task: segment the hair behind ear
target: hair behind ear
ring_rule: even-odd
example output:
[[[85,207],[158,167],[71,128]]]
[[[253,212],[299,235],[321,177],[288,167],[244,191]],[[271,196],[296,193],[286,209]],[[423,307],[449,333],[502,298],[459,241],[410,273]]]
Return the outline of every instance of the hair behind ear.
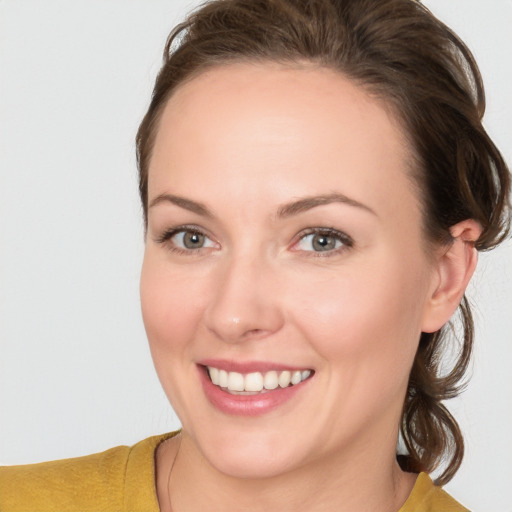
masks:
[[[445,469],[435,481],[436,485],[444,485],[451,479],[460,466],[464,455],[464,441],[459,425],[442,402],[455,397],[465,388],[466,383],[463,379],[471,359],[474,333],[474,324],[467,298],[464,296],[459,307],[460,320],[462,324],[463,337],[460,350],[450,372],[440,376],[440,364],[447,344],[454,341],[447,331],[451,330],[453,335],[454,330],[451,322],[435,333],[423,333],[410,376],[402,418],[401,431],[408,453],[399,461],[403,469],[411,471],[422,471],[431,472],[444,463]]]
[[[402,468],[409,471],[424,471],[431,472],[445,462],[445,469],[436,480],[436,485],[443,485],[451,479],[461,465],[464,453],[464,440],[459,426],[442,401],[458,396],[465,386],[464,376],[471,359],[474,333],[474,325],[470,307],[464,292],[476,268],[477,258],[475,243],[482,233],[482,227],[475,220],[467,219],[450,228],[451,241],[440,247],[437,257],[437,278],[426,314],[425,323],[409,380],[402,419],[401,431],[408,454],[399,459]],[[458,307],[463,334],[460,343],[460,348],[450,371],[442,373],[441,363],[446,363],[446,353],[453,353],[453,347],[458,341],[452,317]]]

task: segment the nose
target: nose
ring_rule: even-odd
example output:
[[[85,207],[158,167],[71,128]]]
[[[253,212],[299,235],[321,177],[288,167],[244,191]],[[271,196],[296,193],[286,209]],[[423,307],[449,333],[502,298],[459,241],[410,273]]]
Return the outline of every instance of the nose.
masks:
[[[214,289],[204,314],[204,320],[207,328],[218,338],[229,343],[234,343],[266,337],[280,330],[284,322],[283,310],[280,305],[279,281],[276,270],[272,266],[270,262],[259,260],[255,257],[240,258],[224,261],[221,267],[215,270],[216,275],[212,282]]]

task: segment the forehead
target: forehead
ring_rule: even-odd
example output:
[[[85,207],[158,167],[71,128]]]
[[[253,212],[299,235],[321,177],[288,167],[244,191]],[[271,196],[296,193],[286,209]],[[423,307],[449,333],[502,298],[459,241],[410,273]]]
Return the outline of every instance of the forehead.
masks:
[[[399,123],[388,108],[339,72],[315,66],[287,67],[275,64],[242,64],[238,63],[212,68],[180,86],[169,99],[160,119],[149,175],[149,196],[165,192],[165,187],[172,187],[174,192],[181,193],[193,190],[198,199],[206,199],[222,181],[221,193],[226,199],[242,193],[247,201],[260,195],[282,201],[290,197],[277,197],[281,189],[284,195],[300,195],[339,191],[361,202],[382,203],[379,207],[398,195],[411,209],[418,206],[409,174],[410,150]]]

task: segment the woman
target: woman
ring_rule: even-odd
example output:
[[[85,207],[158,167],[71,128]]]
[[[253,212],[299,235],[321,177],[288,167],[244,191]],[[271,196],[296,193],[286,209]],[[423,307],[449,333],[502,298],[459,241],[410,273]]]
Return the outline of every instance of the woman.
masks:
[[[137,135],[141,193],[146,229],[146,250],[141,280],[143,316],[155,365],[163,387],[182,422],[183,432],[78,460],[4,471],[2,477],[16,497],[7,496],[5,508],[67,509],[188,510],[237,508],[243,510],[464,510],[425,474],[442,467],[437,484],[447,483],[459,467],[464,450],[460,429],[441,401],[456,395],[471,353],[472,323],[464,292],[476,265],[476,251],[489,249],[504,239],[508,228],[509,174],[503,159],[481,126],[483,94],[476,64],[463,44],[414,0],[362,1],[358,2],[211,2],[171,35],[152,101]],[[449,320],[459,307],[463,322],[463,346],[452,371],[441,372],[439,359],[448,338]],[[395,456],[399,429],[408,454]]]

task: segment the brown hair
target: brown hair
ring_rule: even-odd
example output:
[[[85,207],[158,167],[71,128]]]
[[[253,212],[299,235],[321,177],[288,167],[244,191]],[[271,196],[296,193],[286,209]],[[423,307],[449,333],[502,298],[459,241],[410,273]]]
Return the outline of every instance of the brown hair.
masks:
[[[474,246],[481,251],[493,248],[506,237],[510,223],[510,175],[502,156],[485,131],[481,122],[485,107],[483,84],[473,56],[460,39],[416,0],[217,0],[204,5],[172,31],[165,47],[163,64],[156,81],[151,103],[137,134],[137,154],[140,176],[139,190],[147,223],[148,170],[159,119],[166,101],[177,87],[212,66],[238,61],[269,61],[291,64],[307,61],[339,71],[391,106],[409,139],[415,162],[414,179],[423,202],[426,239],[433,243],[450,243],[449,227],[469,217],[479,222],[484,230]],[[464,297],[459,308],[462,330],[458,355],[451,371],[443,373],[440,366],[447,343],[454,344],[451,324],[434,333],[422,333],[411,372],[402,415],[401,431],[408,454],[397,457],[403,468],[412,471],[434,471],[444,462],[444,468],[436,483],[443,484],[451,479],[461,464],[465,445],[459,427],[442,402],[457,395],[470,360],[473,342],[473,322],[468,300]]]

